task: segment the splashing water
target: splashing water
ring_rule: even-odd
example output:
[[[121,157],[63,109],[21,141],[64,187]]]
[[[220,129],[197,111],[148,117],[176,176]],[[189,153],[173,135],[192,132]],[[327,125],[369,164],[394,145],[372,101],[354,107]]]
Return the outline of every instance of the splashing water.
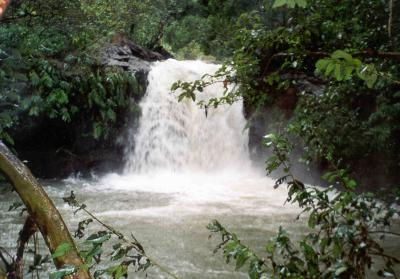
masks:
[[[149,84],[146,95],[141,103],[142,114],[138,129],[128,145],[126,173],[146,173],[159,170],[184,171],[188,170],[195,171],[204,171],[211,172],[224,169],[242,169],[250,166],[247,143],[248,137],[245,127],[246,123],[242,112],[243,108],[241,101],[230,106],[224,105],[217,108],[210,108],[206,111],[191,100],[185,100],[178,102],[177,98],[178,92],[172,93],[170,89],[172,84],[178,80],[187,81],[193,81],[199,79],[205,74],[214,74],[220,66],[197,61],[178,61],[170,59],[164,62],[158,62],[153,65],[148,77]],[[197,94],[199,100],[207,101],[211,98],[221,97],[224,90],[222,83],[218,83],[205,88],[203,92]]]
[[[206,74],[214,74],[221,66],[198,61],[179,61],[171,59],[154,63],[148,77],[148,86],[147,91],[140,104],[142,114],[137,128],[131,130],[125,153],[127,163],[123,175],[109,174],[101,179],[101,184],[110,189],[117,190],[142,191],[155,193],[174,194],[176,202],[170,204],[168,208],[162,207],[161,213],[179,214],[200,210],[193,207],[194,204],[203,205],[208,203],[239,199],[243,196],[253,195],[265,187],[265,181],[269,186],[273,182],[265,176],[264,171],[252,167],[248,147],[248,132],[243,112],[243,104],[241,100],[231,105],[221,105],[217,108],[208,108],[207,112],[190,99],[178,100],[179,92],[171,92],[171,85],[177,81],[192,81],[200,79]],[[197,101],[221,97],[224,91],[224,84],[216,83],[197,93]],[[161,214],[153,207],[145,212],[151,214]],[[286,191],[279,199],[273,198],[280,204],[284,199]]]
[[[98,216],[118,223],[122,231],[133,231],[152,255],[159,259],[183,278],[216,278],[220,279],[246,278],[244,273],[233,273],[220,256],[211,257],[214,244],[208,241],[208,232],[205,227],[210,220],[217,219],[224,224],[233,225],[235,231],[262,240],[276,229],[278,223],[290,226],[298,211],[297,207],[289,206],[282,210],[282,205],[287,195],[286,189],[272,190],[273,181],[265,175],[263,168],[259,170],[251,164],[248,147],[248,132],[243,114],[243,102],[208,109],[208,113],[191,100],[178,101],[179,92],[171,93],[171,85],[178,80],[191,81],[199,79],[205,74],[214,74],[220,66],[197,61],[184,61],[168,60],[154,63],[148,77],[149,83],[146,94],[140,103],[142,114],[137,129],[132,129],[130,138],[126,148],[126,167],[123,174],[108,174],[96,186],[96,192],[110,198],[97,206]],[[196,96],[197,100],[206,100],[221,96],[225,90],[220,82],[206,88]],[[254,247],[264,247],[257,241]],[[300,231],[297,225],[295,231]]]
[[[77,217],[70,208],[63,204],[61,197],[68,196],[72,189],[94,214],[128,236],[132,232],[144,246],[149,254],[183,278],[232,279],[248,278],[243,272],[236,273],[225,264],[221,256],[212,254],[217,240],[208,240],[209,234],[205,227],[210,220],[217,219],[240,235],[245,236],[244,241],[259,250],[263,250],[265,240],[281,225],[294,232],[302,233],[298,225],[292,222],[299,211],[297,207],[291,206],[281,207],[287,195],[286,188],[272,189],[273,181],[265,175],[263,168],[259,170],[251,165],[248,148],[248,135],[241,102],[208,110],[208,114],[191,100],[177,101],[178,93],[170,93],[171,84],[178,80],[191,81],[201,78],[206,73],[213,74],[219,66],[197,61],[181,61],[169,60],[154,63],[148,77],[149,84],[146,95],[141,102],[142,115],[137,129],[132,129],[126,148],[126,166],[123,174],[109,174],[94,180],[71,179],[60,182],[48,181],[46,190],[62,212],[70,229],[74,229],[83,217]],[[7,210],[13,197],[0,202],[0,245],[14,250],[14,239],[22,226],[15,213],[12,217]],[[199,100],[221,96],[224,86],[220,82],[197,94]],[[155,269],[151,269],[148,278],[166,278]],[[144,274],[132,273],[133,278],[147,278]]]

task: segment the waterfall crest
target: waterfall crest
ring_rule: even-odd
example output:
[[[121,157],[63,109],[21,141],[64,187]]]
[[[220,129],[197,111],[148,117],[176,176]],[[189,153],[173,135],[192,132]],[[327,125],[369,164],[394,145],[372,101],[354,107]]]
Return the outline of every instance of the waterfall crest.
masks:
[[[243,115],[243,103],[239,101],[232,105],[222,105],[215,109],[209,107],[207,115],[204,110],[191,100],[185,100],[181,102],[177,101],[178,92],[171,93],[170,87],[176,80],[193,81],[199,79],[205,74],[213,74],[220,66],[199,61],[178,61],[170,59],[166,61],[154,63],[148,76],[148,87],[145,95],[140,104],[142,113],[137,130],[131,135],[126,150],[127,163],[125,173],[145,173],[158,170],[177,171],[219,171],[225,169],[242,169],[250,165],[248,146],[248,132],[245,128],[246,121]],[[219,83],[208,87],[202,92],[197,94],[197,98],[205,100],[223,95],[223,84]]]

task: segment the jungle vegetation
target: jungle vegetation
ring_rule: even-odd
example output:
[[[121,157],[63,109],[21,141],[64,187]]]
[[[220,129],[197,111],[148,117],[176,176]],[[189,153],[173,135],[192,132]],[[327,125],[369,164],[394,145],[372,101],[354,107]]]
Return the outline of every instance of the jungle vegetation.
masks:
[[[193,0],[162,0],[146,1],[124,0],[74,0],[70,1],[16,0],[11,2],[0,22],[0,139],[11,148],[15,146],[16,134],[39,119],[66,123],[72,127],[85,120],[77,139],[91,137],[96,141],[106,141],[127,119],[126,109],[140,92],[138,81],[121,69],[101,66],[101,51],[107,46],[126,38],[153,50],[170,53],[180,59],[200,58],[224,64],[218,72],[193,83],[177,82],[172,89],[183,89],[179,99],[190,98],[194,101],[204,87],[214,82],[239,83],[238,90],[225,92],[224,97],[198,104],[204,107],[221,105],[243,99],[248,116],[264,109],[280,108],[281,112],[278,125],[265,132],[265,146],[273,151],[266,163],[266,171],[271,173],[279,169],[283,175],[277,179],[276,187],[289,186],[288,202],[297,203],[307,215],[310,232],[299,241],[293,240],[284,228],[280,228],[275,238],[266,241],[265,256],[259,256],[216,220],[210,223],[208,229],[221,237],[222,241],[215,251],[222,250],[227,262],[234,261],[237,270],[247,267],[249,278],[364,278],[376,257],[380,257],[385,264],[377,272],[379,276],[397,278],[394,266],[400,262],[395,256],[386,254],[378,242],[379,237],[399,237],[391,228],[393,216],[398,215],[398,208],[382,201],[377,202],[373,194],[359,189],[385,190],[391,203],[397,204],[399,194],[400,128],[400,2],[395,0]],[[84,274],[80,278],[99,277],[106,273],[115,278],[123,278],[131,264],[142,270],[157,265],[156,261],[147,258],[143,248],[134,238],[129,239],[104,223],[105,230],[87,237],[88,248],[78,255],[67,231],[55,244],[49,240],[49,246],[58,269],[52,276],[57,279],[77,272]],[[291,170],[290,151],[302,150],[302,160],[306,165],[317,161],[329,186],[324,190],[306,187]],[[115,265],[91,275],[87,272],[102,253],[100,247],[113,236],[123,241],[113,248]],[[21,181],[7,162],[12,156],[2,144],[1,168],[17,189]],[[86,210],[84,205],[77,203],[73,194],[65,201],[81,210]],[[91,216],[91,221],[83,220],[78,229],[78,235],[96,216]],[[32,216],[34,223],[45,236],[43,225]],[[23,199],[31,215],[36,211],[28,201]],[[72,262],[62,260],[69,257],[75,258]]]

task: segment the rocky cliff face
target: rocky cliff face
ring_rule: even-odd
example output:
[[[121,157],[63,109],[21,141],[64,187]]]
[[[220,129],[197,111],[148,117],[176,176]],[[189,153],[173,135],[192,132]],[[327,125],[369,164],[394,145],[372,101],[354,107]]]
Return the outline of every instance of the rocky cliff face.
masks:
[[[82,119],[68,123],[58,120],[52,120],[41,116],[34,119],[29,118],[17,128],[13,135],[16,140],[15,149],[22,160],[26,161],[29,167],[36,176],[42,178],[63,178],[75,173],[86,175],[92,172],[117,171],[122,169],[124,163],[123,158],[123,139],[127,126],[135,122],[141,113],[132,114],[129,108],[136,107],[141,98],[144,94],[147,86],[147,75],[150,69],[151,61],[164,60],[171,57],[167,54],[163,54],[143,48],[129,41],[123,39],[117,44],[110,46],[103,51],[101,61],[101,67],[119,67],[133,74],[136,78],[140,86],[140,92],[134,92],[130,107],[118,110],[115,131],[113,135],[106,140],[96,140],[86,135],[91,124]]]

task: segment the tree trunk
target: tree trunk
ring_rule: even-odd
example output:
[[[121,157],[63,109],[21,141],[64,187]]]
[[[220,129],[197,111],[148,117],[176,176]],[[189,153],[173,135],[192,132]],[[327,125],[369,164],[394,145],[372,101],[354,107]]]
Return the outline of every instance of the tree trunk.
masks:
[[[0,270],[0,279],[7,279],[5,272],[1,269]]]
[[[78,270],[72,278],[87,279],[91,278],[90,273],[85,269],[80,268],[84,263],[78,252],[73,240],[60,214],[42,187],[34,177],[28,168],[0,141],[0,169],[7,177],[13,185],[16,191],[27,208],[28,211],[42,235],[51,253],[53,253],[60,244],[68,243],[72,247],[65,255],[55,258],[54,262],[57,268],[67,265],[71,265],[76,266]]]
[[[7,7],[10,2],[10,0],[0,0],[0,18],[1,18],[3,14],[4,14]]]

